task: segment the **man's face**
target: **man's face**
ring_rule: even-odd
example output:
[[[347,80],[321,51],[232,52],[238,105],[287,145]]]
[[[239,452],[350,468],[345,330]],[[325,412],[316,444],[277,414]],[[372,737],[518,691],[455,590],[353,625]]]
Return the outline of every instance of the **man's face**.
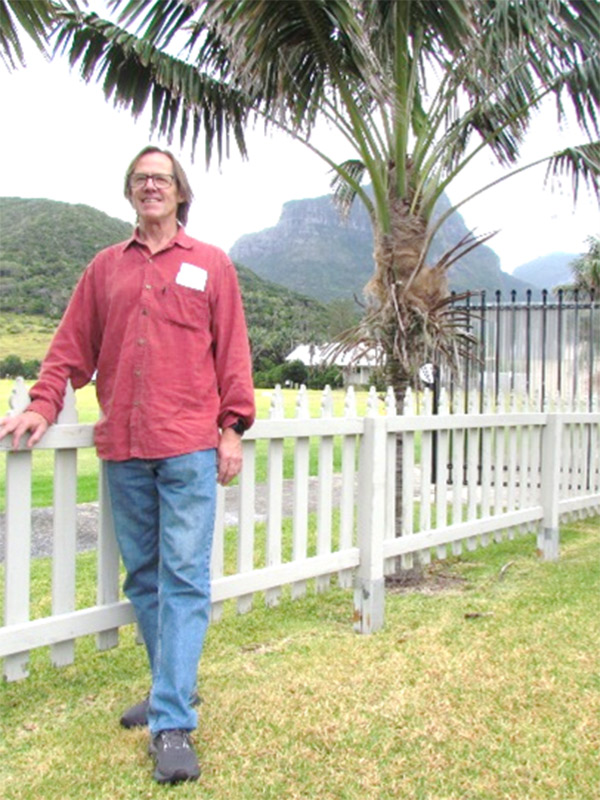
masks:
[[[150,178],[140,185],[135,183],[135,176],[144,175],[173,175],[173,165],[170,158],[165,154],[156,152],[143,155],[137,162],[130,183],[130,201],[137,213],[139,222],[175,222],[178,204],[183,201],[174,178],[171,185],[164,188],[158,188]]]

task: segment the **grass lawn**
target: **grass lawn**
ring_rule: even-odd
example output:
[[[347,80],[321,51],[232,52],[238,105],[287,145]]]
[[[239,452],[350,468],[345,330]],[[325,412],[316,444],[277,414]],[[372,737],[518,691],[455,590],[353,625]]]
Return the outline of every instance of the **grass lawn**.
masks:
[[[53,669],[46,651],[33,652],[29,679],[0,686],[0,793],[5,800],[126,800],[167,797],[242,800],[597,800],[600,781],[600,681],[597,661],[600,650],[600,570],[599,517],[563,527],[560,561],[552,564],[538,561],[532,534],[431,565],[422,591],[387,594],[385,629],[367,638],[352,633],[352,593],[338,588],[294,602],[286,594],[278,608],[266,609],[258,599],[251,614],[239,618],[228,605],[223,621],[211,627],[201,667],[201,717],[196,739],[204,770],[200,783],[167,788],[152,783],[146,732],[119,729],[119,712],[148,690],[144,650],[135,644],[131,626],[123,631],[120,648],[98,653],[90,636],[78,642],[75,666]],[[93,592],[93,555],[81,554],[79,564],[83,588]],[[34,604],[45,603],[46,581],[35,583]],[[42,574],[48,565],[40,560],[34,568]]]

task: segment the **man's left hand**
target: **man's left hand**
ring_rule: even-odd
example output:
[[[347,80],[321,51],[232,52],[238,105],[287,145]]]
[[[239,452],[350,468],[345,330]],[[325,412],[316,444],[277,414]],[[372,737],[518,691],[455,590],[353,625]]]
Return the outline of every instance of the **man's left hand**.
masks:
[[[240,472],[242,464],[242,443],[241,436],[235,432],[232,428],[225,428],[222,432],[219,443],[217,452],[218,462],[218,482],[224,486],[230,483],[236,475]]]

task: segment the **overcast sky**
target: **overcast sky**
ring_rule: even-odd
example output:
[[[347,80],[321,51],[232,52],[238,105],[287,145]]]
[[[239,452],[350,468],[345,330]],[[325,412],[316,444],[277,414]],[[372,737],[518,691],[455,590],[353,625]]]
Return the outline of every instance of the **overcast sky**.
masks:
[[[118,111],[105,101],[101,88],[95,84],[86,85],[64,60],[48,63],[34,49],[29,52],[27,66],[9,74],[0,64],[0,93],[3,109],[0,142],[4,154],[0,188],[1,196],[36,197],[90,205],[122,220],[133,221],[132,209],[122,195],[122,176],[132,156],[151,141],[165,147],[167,143],[150,139],[147,117],[135,122],[127,111]],[[228,250],[238,237],[275,225],[285,201],[328,194],[331,177],[325,164],[301,145],[280,134],[266,135],[260,126],[249,137],[249,160],[244,163],[235,151],[230,158],[206,171],[200,141],[195,164],[190,164],[189,148],[181,153],[176,142],[172,148],[187,170],[196,196],[187,229],[190,234]],[[585,237],[600,232],[600,213],[594,198],[584,192],[574,209],[570,184],[558,192],[543,187],[544,167],[505,182],[460,209],[468,226],[480,233],[502,229],[488,244],[500,255],[502,269],[509,272],[526,261],[556,251],[579,253],[586,250]],[[584,141],[583,135],[559,132],[550,109],[533,129],[525,150],[527,162],[564,144]],[[483,175],[489,180],[501,174],[485,155],[463,179],[448,192],[455,203],[482,185]],[[329,145],[327,150],[341,160],[350,154]],[[328,141],[332,135],[324,130],[320,141]]]

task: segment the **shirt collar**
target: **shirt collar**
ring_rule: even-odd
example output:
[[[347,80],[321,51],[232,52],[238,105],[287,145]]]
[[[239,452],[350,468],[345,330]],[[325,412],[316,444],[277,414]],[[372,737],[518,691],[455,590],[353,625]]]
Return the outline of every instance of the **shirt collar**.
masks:
[[[176,245],[185,249],[189,250],[193,248],[194,240],[187,235],[183,226],[179,225],[177,233],[163,249],[166,250]],[[131,237],[123,243],[122,248],[123,253],[132,246],[137,245],[145,246],[144,245],[139,236],[139,230],[136,226]]]

